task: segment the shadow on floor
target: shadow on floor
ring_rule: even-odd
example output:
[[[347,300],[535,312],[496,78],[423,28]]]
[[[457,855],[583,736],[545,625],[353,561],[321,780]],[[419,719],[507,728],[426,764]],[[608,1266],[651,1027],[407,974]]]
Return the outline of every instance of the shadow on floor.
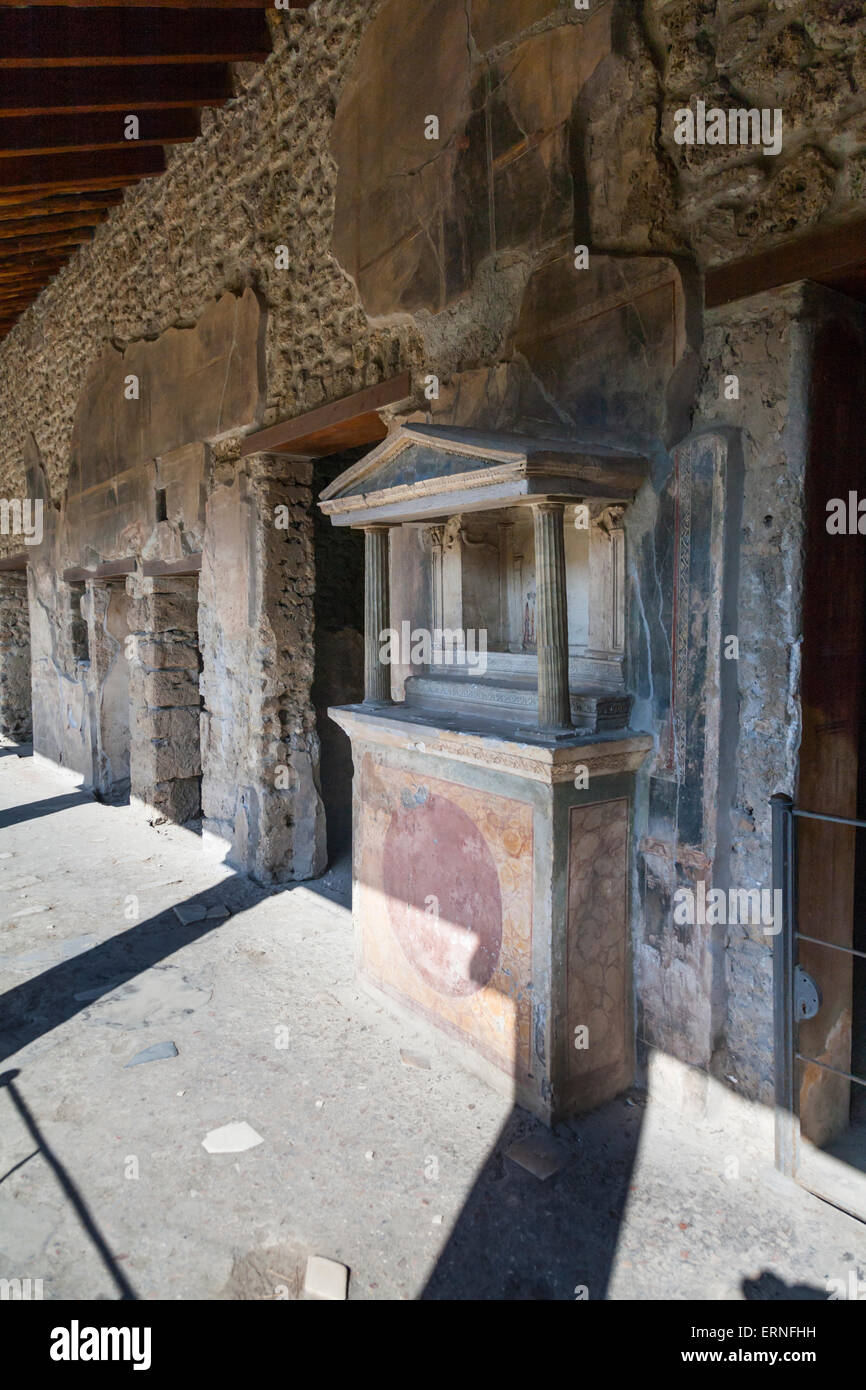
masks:
[[[225,918],[199,920],[185,925],[179,921],[173,906],[13,987],[0,997],[0,1063],[81,1012],[93,1007],[94,1002],[224,924]],[[175,906],[198,904],[206,909],[225,905],[232,914],[251,907],[273,894],[273,889],[261,887],[240,875],[222,881]]]
[[[0,745],[0,757],[11,756],[15,756],[21,758],[31,757],[33,753],[32,744],[26,743],[18,743],[16,744],[4,744]]]
[[[627,1202],[642,1127],[643,1102],[622,1097],[559,1127],[552,1138],[564,1164],[560,1171],[543,1181],[507,1157],[505,1151],[519,1139],[550,1139],[549,1131],[529,1113],[515,1106],[477,1179],[421,1296],[422,1300],[497,1301],[600,1301],[606,1298],[621,1225]]]
[[[38,1126],[19,1089],[15,1084],[20,1072],[16,1069],[0,1074],[0,1090],[5,1090],[40,1153],[51,1169],[64,1194],[72,1206],[81,1225],[100,1257],[117,1288],[120,1300],[132,1301],[137,1299],[137,1295],[113,1256],[101,1232],[68,1172],[50,1146]]]
[[[826,1291],[805,1284],[789,1285],[783,1280],[769,1271],[765,1271],[755,1279],[744,1279],[741,1286],[744,1298],[748,1301],[828,1301],[828,1295]]]
[[[89,792],[72,792],[0,811],[0,829],[7,828],[34,819],[54,814],[82,804],[92,804],[93,798]]]

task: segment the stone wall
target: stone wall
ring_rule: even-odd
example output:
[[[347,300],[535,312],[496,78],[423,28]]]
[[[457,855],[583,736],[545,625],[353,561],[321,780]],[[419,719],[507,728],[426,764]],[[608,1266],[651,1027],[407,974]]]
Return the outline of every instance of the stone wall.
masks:
[[[300,413],[413,365],[448,377],[512,357],[507,345],[530,273],[547,261],[560,235],[611,256],[677,255],[705,264],[756,251],[820,220],[836,220],[863,206],[866,157],[866,95],[862,93],[866,24],[861,5],[830,0],[766,0],[743,7],[721,0],[592,0],[587,13],[549,0],[436,0],[408,23],[403,0],[321,0],[306,14],[270,15],[275,52],[259,69],[238,76],[239,100],[203,117],[204,134],[192,145],[169,152],[166,174],[139,185],[54,280],[0,347],[0,494],[20,494],[27,431],[35,436],[53,496],[62,497],[69,469],[72,420],[87,375],[109,343],[121,348],[194,323],[218,295],[252,286],[269,312],[262,347],[268,387],[263,422]],[[371,290],[349,254],[358,153],[350,144],[353,129],[390,164],[370,172],[403,181],[415,200],[399,229],[385,217],[384,240],[443,219],[448,223],[449,264],[459,265],[440,291],[404,296],[404,273]],[[749,148],[676,146],[672,112],[689,99],[715,100],[780,105],[785,114],[786,145],[777,160]],[[601,292],[598,275],[627,290],[632,263],[614,259],[591,270],[589,298]],[[645,349],[639,325],[631,325],[633,371]],[[440,118],[439,145],[422,137],[428,113]],[[275,270],[275,246],[289,247],[290,270]],[[485,209],[503,208],[494,236]],[[419,150],[432,172],[416,179]]]
[[[187,823],[198,819],[201,811],[201,781],[200,710],[198,632],[198,582],[193,577],[149,578],[134,576],[127,582],[131,600],[129,622],[132,643],[129,700],[131,730],[130,777],[132,795],[159,819]]]
[[[28,740],[32,732],[31,706],[30,647],[30,632],[26,573],[2,572],[0,576],[0,733],[22,741]]]
[[[809,466],[818,471],[815,484],[820,491],[823,467],[819,451],[810,450],[810,395],[816,340],[826,326],[845,326],[861,344],[866,342],[866,308],[843,296],[809,283],[714,310],[708,317],[699,409],[704,418],[738,428],[743,450],[738,552],[731,560],[740,659],[724,663],[736,678],[735,707],[719,749],[719,788],[730,811],[730,824],[722,823],[719,853],[728,858],[730,883],[747,888],[769,885],[770,798],[776,791],[797,795],[802,727],[801,651],[803,635],[804,498]],[[731,927],[724,942],[724,1001],[716,1060],[720,1075],[735,1074],[746,1093],[770,1100],[773,1045],[771,939],[759,929]],[[720,385],[732,373],[739,378],[740,400],[728,402]]]
[[[226,850],[230,861],[266,880],[311,877],[325,868],[325,818],[318,790],[319,749],[315,717],[310,700],[314,665],[311,464],[251,456],[240,471],[227,464],[217,468],[207,506],[205,544],[200,585],[200,636],[203,664],[203,807],[205,835]]]
[[[86,614],[87,628],[87,646],[90,663],[89,681],[90,707],[95,740],[94,788],[107,800],[123,801],[130,791],[130,750],[131,740],[130,673],[135,656],[134,644],[129,641],[130,599],[123,582],[107,583],[88,580],[83,608]]]

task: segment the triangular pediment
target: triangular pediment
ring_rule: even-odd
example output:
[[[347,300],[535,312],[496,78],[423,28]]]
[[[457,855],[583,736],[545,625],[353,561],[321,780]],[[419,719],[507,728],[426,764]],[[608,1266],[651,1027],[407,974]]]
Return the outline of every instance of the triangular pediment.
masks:
[[[374,521],[378,512],[387,521],[421,519],[435,511],[475,510],[529,500],[547,494],[630,501],[647,472],[647,463],[637,456],[596,446],[580,446],[571,442],[410,424],[394,432],[388,439],[342,474],[322,492],[319,506],[339,524],[364,524]]]

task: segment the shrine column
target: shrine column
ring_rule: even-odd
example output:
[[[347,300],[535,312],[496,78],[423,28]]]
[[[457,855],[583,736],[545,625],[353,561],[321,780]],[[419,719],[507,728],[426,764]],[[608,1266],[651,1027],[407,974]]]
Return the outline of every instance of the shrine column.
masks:
[[[389,528],[385,526],[365,526],[365,705],[391,704],[391,668],[379,658],[383,635],[390,627],[389,563]]]
[[[533,505],[537,606],[538,720],[539,728],[547,731],[566,730],[572,727],[569,693],[567,604],[564,538],[564,503],[545,502]]]

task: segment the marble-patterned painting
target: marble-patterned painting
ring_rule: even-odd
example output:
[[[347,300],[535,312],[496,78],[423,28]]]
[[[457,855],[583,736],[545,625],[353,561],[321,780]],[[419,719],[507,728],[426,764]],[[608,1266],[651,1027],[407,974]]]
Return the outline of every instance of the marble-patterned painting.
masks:
[[[358,790],[362,805],[355,847],[355,898],[362,971],[374,984],[475,1049],[511,1075],[524,1076],[529,1067],[532,894],[532,810],[527,804],[390,766],[366,753],[361,760]]]
[[[609,1069],[627,1062],[625,1002],[627,995],[627,856],[629,825],[629,802],[626,798],[572,807],[570,814],[567,962],[567,1008],[569,1043],[569,1076],[574,1081],[588,1076],[602,1065]],[[586,1035],[575,1034],[581,1028],[588,1030]]]

